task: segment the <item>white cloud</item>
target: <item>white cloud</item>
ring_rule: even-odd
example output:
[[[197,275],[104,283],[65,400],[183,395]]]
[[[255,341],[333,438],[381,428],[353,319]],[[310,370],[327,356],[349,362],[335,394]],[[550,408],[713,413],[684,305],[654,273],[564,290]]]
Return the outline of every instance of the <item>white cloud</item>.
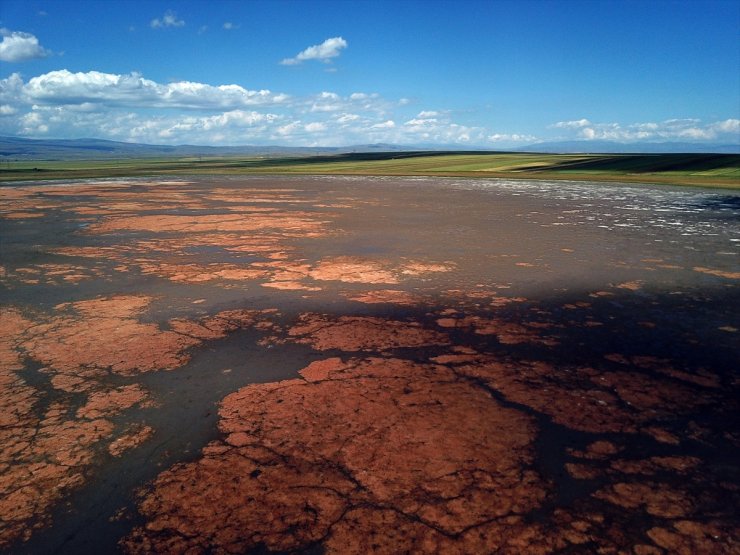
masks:
[[[181,27],[185,25],[185,21],[178,18],[175,12],[169,10],[160,18],[151,19],[150,26],[152,28],[177,27]]]
[[[243,127],[253,126],[259,123],[275,121],[279,117],[273,114],[265,114],[254,111],[235,110],[213,116],[198,118],[194,118],[201,123],[206,130],[216,127],[236,126]]]
[[[584,118],[579,120],[565,121],[558,122],[550,126],[556,128],[577,129],[586,127],[591,125],[591,122],[587,119]]]
[[[307,101],[300,103],[303,106],[298,108],[310,113],[325,113],[344,112],[348,113],[365,112],[372,112],[380,117],[392,110],[393,104],[384,99],[376,93],[353,93],[347,97],[341,96],[333,92],[327,92],[325,91],[311,97]]]
[[[278,104],[287,101],[288,95],[272,93],[268,90],[249,90],[235,84],[215,86],[195,82],[183,81],[166,84],[160,84],[144,78],[136,73],[120,75],[93,71],[84,73],[73,73],[66,70],[57,70],[32,78],[23,88],[23,95],[31,102],[54,105],[71,105],[90,102],[108,106],[151,107],[171,107],[197,109],[225,109],[259,105]]]
[[[582,130],[581,135],[584,138],[591,140],[592,140],[598,137],[597,136],[596,131],[592,128],[586,128]],[[606,138],[607,136],[605,133],[602,138]]]
[[[296,65],[308,60],[317,60],[328,63],[334,58],[339,56],[342,50],[348,46],[347,41],[341,37],[334,37],[326,40],[322,43],[318,45],[314,45],[307,48],[294,57],[284,59],[279,63],[282,65]]]
[[[287,124],[280,126],[275,129],[275,133],[279,135],[284,137],[289,136],[293,134],[302,128],[302,125],[300,121],[294,121]]]
[[[0,80],[0,135],[65,138],[91,137],[158,144],[274,144],[304,146],[365,144],[375,142],[421,145],[430,144],[512,146],[536,142],[541,139],[511,130],[492,130],[481,126],[460,124],[451,111],[405,107],[396,99],[387,99],[376,93],[358,91],[345,96],[329,90],[296,97],[264,90],[250,90],[236,84],[218,85],[186,81],[163,84],[150,80],[137,73],[117,74],[92,71],[81,73],[59,70],[35,76],[26,81],[16,72]],[[633,123],[596,122],[583,118],[551,125],[562,138],[662,141],[704,141],[713,140],[740,143],[740,119],[733,118],[708,122],[687,118]]]
[[[307,132],[312,133],[324,131],[327,129],[327,124],[320,122],[313,122],[308,124],[304,127]]]
[[[642,122],[627,124],[622,124],[614,122],[602,123],[595,123],[585,119],[556,123],[549,127],[563,129],[575,134],[565,138],[572,138],[590,140],[606,140],[626,142],[635,141],[691,141],[727,140],[740,143],[740,120],[732,118],[715,122],[705,123],[696,118],[667,119],[661,122]]]
[[[0,102],[17,103],[22,103],[22,92],[24,84],[22,78],[19,73],[13,73],[7,78],[0,80]]]
[[[234,30],[238,29],[242,26],[228,21],[223,23],[223,26],[222,26],[224,30]]]
[[[337,122],[344,124],[360,119],[360,116],[356,114],[346,113],[341,115],[340,115],[335,118]]]
[[[436,110],[427,110],[419,113],[416,117],[406,121],[398,131],[397,141],[406,144],[424,143],[459,144],[481,144],[485,142],[486,136],[486,131],[483,127],[462,125],[454,122],[449,113]]]
[[[730,133],[740,133],[740,119],[731,118],[720,122],[716,122],[713,127],[717,132]]]
[[[281,115],[244,110],[234,110],[210,116],[183,116],[179,114],[159,115],[143,114],[127,111],[70,111],[67,107],[53,106],[36,106],[29,111],[14,118],[0,118],[0,132],[23,136],[78,137],[99,137],[115,140],[162,144],[244,144],[250,142],[261,142],[281,121]],[[3,123],[8,119],[16,120],[11,123]]]
[[[404,123],[405,126],[421,128],[422,127],[428,127],[436,125],[438,120],[435,118],[414,118]]]
[[[538,140],[535,136],[524,134],[516,134],[496,133],[487,137],[488,141],[496,143],[503,143],[520,144],[536,142]]]
[[[17,31],[11,31],[3,27],[0,31],[3,40],[0,43],[0,61],[9,62],[20,62],[48,56],[52,53],[40,45],[38,39],[33,35],[28,33]]]
[[[313,112],[334,112],[342,109],[344,103],[341,100],[339,94],[324,91],[315,97],[315,99],[311,106],[310,111]]]

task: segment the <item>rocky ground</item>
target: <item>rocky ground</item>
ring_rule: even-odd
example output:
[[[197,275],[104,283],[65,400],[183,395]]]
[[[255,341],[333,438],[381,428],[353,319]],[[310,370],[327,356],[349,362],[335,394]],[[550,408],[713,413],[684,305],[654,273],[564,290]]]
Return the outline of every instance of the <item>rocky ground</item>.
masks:
[[[611,185],[521,183],[407,179],[254,177],[229,180],[128,181],[24,185],[0,190],[0,551],[17,553],[233,553],[256,552],[401,553],[740,553],[740,429],[738,425],[738,256],[737,197],[706,192]]]

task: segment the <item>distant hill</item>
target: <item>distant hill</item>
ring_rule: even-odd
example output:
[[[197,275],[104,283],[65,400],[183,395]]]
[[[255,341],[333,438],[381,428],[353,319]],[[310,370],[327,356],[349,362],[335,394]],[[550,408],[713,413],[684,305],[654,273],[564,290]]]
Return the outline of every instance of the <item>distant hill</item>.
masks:
[[[387,144],[358,145],[346,147],[298,147],[276,146],[255,146],[251,145],[223,147],[188,145],[155,145],[121,142],[98,139],[61,139],[43,140],[12,137],[0,137],[0,159],[35,160],[52,160],[128,158],[178,157],[243,155],[250,156],[276,156],[283,155],[300,156],[341,154],[356,152],[387,152],[417,150],[412,147]]]
[[[220,156],[307,156],[361,153],[433,151],[497,152],[497,150],[480,147],[463,147],[459,145],[401,145],[384,143],[333,147],[301,147],[244,145],[223,147],[188,145],[156,145],[122,142],[98,139],[31,139],[5,136],[0,138],[0,160],[66,160],[138,158]],[[623,143],[608,141],[568,141],[539,143],[508,150],[519,152],[554,153],[713,153],[740,154],[740,145],[725,145],[669,142],[665,143]]]
[[[533,144],[515,149],[520,152],[556,153],[693,153],[740,154],[740,144],[714,144],[679,142],[670,142],[652,143],[648,142],[630,143],[624,143],[613,141],[585,140],[578,140],[574,141],[546,142]]]

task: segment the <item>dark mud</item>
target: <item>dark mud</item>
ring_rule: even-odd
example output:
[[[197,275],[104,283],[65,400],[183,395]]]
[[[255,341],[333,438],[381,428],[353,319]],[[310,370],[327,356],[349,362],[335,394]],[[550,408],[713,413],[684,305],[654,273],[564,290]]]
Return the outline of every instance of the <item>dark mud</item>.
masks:
[[[256,178],[35,184],[3,189],[0,225],[0,410],[0,550],[16,553],[186,552],[501,552],[726,553],[739,551],[740,512],[738,397],[740,229],[736,201],[725,192],[601,184],[373,178]]]

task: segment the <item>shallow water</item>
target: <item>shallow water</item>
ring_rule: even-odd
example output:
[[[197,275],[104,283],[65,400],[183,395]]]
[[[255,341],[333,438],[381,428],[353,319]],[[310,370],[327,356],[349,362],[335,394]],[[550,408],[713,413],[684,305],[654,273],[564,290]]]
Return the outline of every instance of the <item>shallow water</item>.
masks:
[[[217,511],[202,520],[162,501],[162,515],[139,504],[137,488],[159,500],[161,488],[147,485],[165,470],[189,483],[192,466],[172,467],[179,462],[222,464],[217,457],[200,453],[207,444],[228,442],[221,400],[248,385],[294,378],[312,362],[334,357],[361,362],[380,356],[391,370],[410,362],[432,373],[452,371],[457,388],[490,398],[492,415],[510,410],[528,422],[518,472],[533,471],[539,481],[528,491],[508,469],[499,469],[501,491],[517,491],[531,503],[517,512],[515,529],[543,544],[630,549],[637,546],[727,549],[737,538],[737,393],[740,196],[723,191],[609,183],[404,178],[259,176],[25,184],[0,190],[0,300],[5,320],[0,337],[1,409],[16,419],[4,424],[0,462],[22,487],[6,484],[0,509],[0,547],[13,553],[110,553],[125,536],[124,550],[163,549],[137,527],[164,517],[196,519],[204,550],[225,547],[205,540],[225,517]],[[492,499],[471,487],[468,511],[451,520],[410,514],[396,525],[411,538],[440,533],[438,548],[484,549],[456,527],[471,528],[492,543],[499,532],[472,516],[490,514]],[[254,529],[255,540],[236,549],[334,550],[352,537],[342,520],[327,532],[318,521],[310,527],[300,520],[284,529]],[[567,530],[561,515],[590,522],[587,540],[556,538],[534,523]],[[311,453],[311,427],[299,425],[288,437],[252,435],[260,445],[289,440]],[[392,434],[374,448],[408,452],[410,458],[431,456]],[[340,408],[321,428],[333,441],[346,433],[339,425],[356,417]],[[111,446],[145,427],[151,430],[117,456]],[[710,543],[681,529],[683,522],[702,522]],[[279,461],[263,477],[268,491],[281,482]],[[355,501],[373,508],[378,491],[370,485]],[[321,380],[305,394],[325,406]],[[451,510],[443,499],[419,497],[419,503]],[[386,538],[378,552],[400,550],[400,540]],[[439,467],[462,466],[450,476],[465,476],[464,457]],[[390,468],[381,480],[408,480]],[[400,498],[383,501],[405,515]],[[255,311],[225,322],[232,310]],[[364,535],[373,521],[370,515],[358,524]],[[346,387],[363,389],[362,380],[349,380]],[[458,406],[439,389],[440,402]],[[55,462],[67,450],[72,463]],[[278,408],[260,400],[265,414]],[[103,409],[84,409],[101,398]],[[660,509],[667,499],[679,509]],[[414,487],[431,492],[431,481]],[[507,547],[485,542],[485,549]]]

